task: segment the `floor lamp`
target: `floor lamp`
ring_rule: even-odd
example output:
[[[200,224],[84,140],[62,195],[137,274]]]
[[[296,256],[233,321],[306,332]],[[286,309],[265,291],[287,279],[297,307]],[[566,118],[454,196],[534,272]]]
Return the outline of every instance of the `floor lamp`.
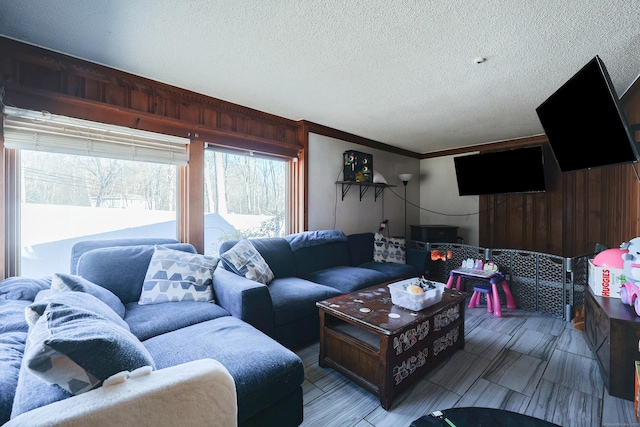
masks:
[[[411,179],[413,174],[408,174],[404,173],[406,174],[400,174],[398,175],[399,179],[403,182],[404,186],[404,215],[404,232],[405,240],[407,237],[407,184]]]

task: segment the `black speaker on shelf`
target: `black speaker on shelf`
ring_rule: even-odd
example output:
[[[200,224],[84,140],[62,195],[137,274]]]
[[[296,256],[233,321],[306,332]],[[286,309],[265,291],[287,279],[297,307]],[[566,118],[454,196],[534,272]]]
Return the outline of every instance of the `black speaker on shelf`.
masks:
[[[373,182],[373,160],[372,155],[352,150],[348,150],[343,153],[344,162],[343,171],[343,181]]]

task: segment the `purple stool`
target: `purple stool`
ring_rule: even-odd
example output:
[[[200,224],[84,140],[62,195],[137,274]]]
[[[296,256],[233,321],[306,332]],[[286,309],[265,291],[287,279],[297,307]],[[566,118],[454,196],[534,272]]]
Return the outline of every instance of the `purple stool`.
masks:
[[[473,287],[474,291],[469,302],[468,308],[476,308],[476,305],[480,303],[481,294],[485,294],[487,303],[487,312],[491,313],[493,312],[492,301],[492,295],[491,286],[487,285],[476,285]]]

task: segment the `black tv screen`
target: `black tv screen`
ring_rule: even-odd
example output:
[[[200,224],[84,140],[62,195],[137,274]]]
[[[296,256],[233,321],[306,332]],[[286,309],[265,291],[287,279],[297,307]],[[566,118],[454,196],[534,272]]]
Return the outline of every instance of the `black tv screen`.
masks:
[[[460,196],[511,193],[540,192],[545,191],[544,157],[541,146],[523,148],[454,157],[454,162],[459,194]]]
[[[604,64],[597,55],[536,109],[537,114],[548,139],[552,151],[561,171],[565,172],[638,161],[638,154],[636,144],[630,132],[616,93]]]

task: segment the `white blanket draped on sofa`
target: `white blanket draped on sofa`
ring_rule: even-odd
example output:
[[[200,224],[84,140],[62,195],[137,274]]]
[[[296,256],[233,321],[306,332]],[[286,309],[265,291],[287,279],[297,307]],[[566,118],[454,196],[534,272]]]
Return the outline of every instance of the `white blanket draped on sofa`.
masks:
[[[234,380],[223,365],[213,359],[203,359],[151,372],[142,367],[131,375],[117,374],[107,380],[103,386],[85,393],[38,408],[23,414],[6,423],[3,427],[27,426],[104,427],[117,425],[154,426],[214,426],[218,427],[237,426],[237,400]]]

